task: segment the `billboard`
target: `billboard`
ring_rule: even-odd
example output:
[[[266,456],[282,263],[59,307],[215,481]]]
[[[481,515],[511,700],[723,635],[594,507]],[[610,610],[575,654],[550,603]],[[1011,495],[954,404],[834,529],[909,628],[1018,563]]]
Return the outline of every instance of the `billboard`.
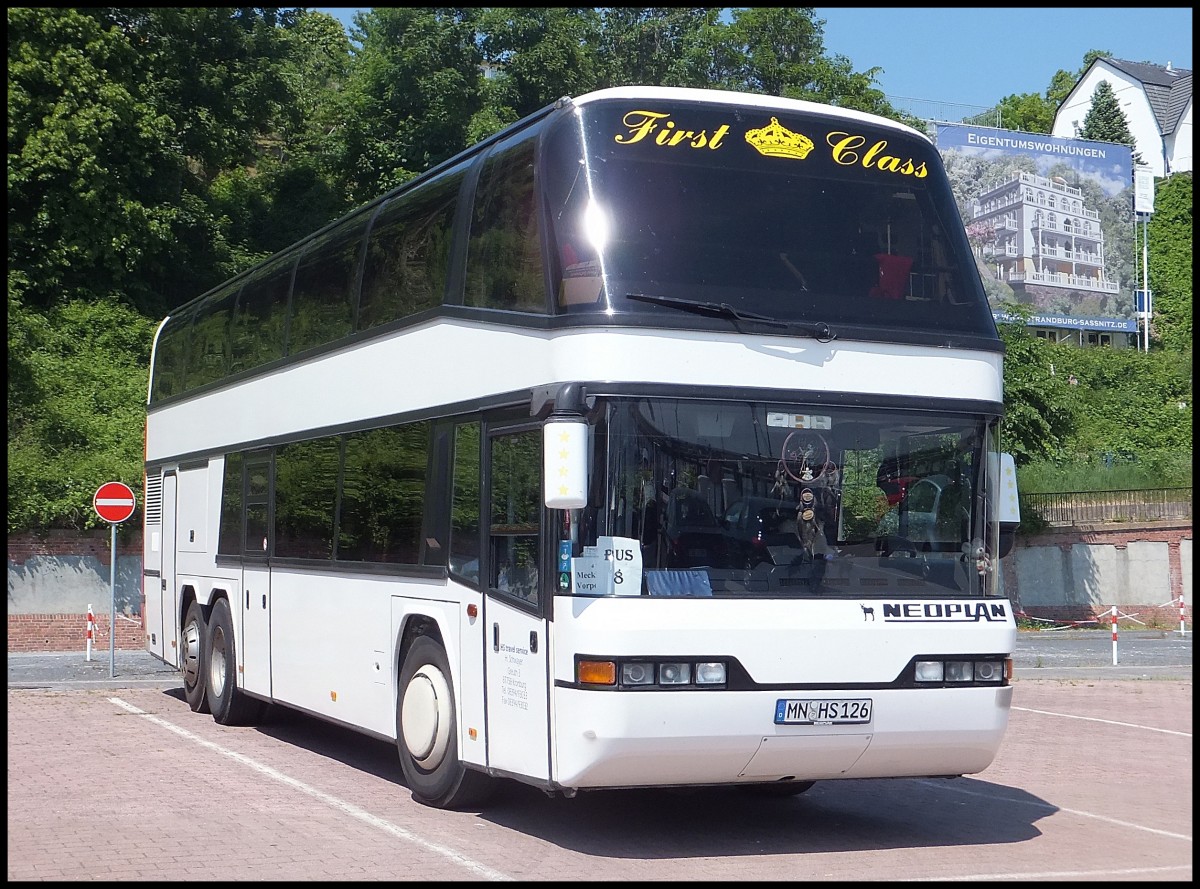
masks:
[[[1128,146],[960,124],[937,124],[936,143],[952,183],[957,204],[996,318],[1007,321],[1013,304],[1027,306],[1034,312],[1029,325],[1062,329],[1137,333],[1132,290],[1138,287],[1132,215],[1133,179],[1132,151]]]

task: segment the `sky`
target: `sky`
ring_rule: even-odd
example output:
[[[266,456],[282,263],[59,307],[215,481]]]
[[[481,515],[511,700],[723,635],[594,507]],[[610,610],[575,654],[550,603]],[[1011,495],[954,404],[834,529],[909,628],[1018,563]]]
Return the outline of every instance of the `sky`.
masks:
[[[898,107],[908,108],[911,103],[892,101],[897,98],[987,108],[1010,94],[1044,94],[1054,74],[1061,69],[1076,73],[1082,66],[1084,54],[1091,49],[1106,50],[1114,58],[1192,69],[1192,8],[1184,7],[1116,8],[1055,8],[1033,7],[978,8],[816,8],[816,18],[826,21],[823,31],[826,54],[847,56],[855,72],[881,67],[875,85]],[[321,8],[349,25],[356,8]],[[958,117],[973,113],[968,107]]]

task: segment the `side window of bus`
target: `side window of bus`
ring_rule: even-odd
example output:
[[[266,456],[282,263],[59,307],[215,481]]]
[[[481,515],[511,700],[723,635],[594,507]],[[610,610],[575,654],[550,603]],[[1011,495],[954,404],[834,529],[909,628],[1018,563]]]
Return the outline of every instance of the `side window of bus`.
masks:
[[[275,457],[275,533],[274,556],[329,560],[333,554],[333,535],[340,453],[338,438],[324,438],[285,445],[277,449]]]
[[[190,354],[190,344],[192,316],[190,310],[172,315],[160,334],[154,357],[154,374],[151,400],[156,401],[180,394],[186,390],[186,378],[187,360]]]
[[[426,496],[426,475],[431,425],[427,420],[350,434],[345,437],[345,453],[336,556],[338,560],[384,562],[393,564],[416,565],[420,563],[421,530]]]
[[[534,184],[534,139],[525,134],[516,144],[498,147],[486,160],[476,189],[472,213],[466,263],[466,283],[464,303],[470,306],[531,312],[546,312],[545,288]]]
[[[540,430],[534,429],[517,433],[500,435],[492,439],[490,469],[491,494],[489,524],[490,587],[494,590],[535,605],[539,602],[539,573],[542,455]]]
[[[454,437],[453,474],[451,497],[451,522],[449,556],[450,571],[474,583],[479,582],[479,544],[481,531],[480,516],[480,423],[462,423],[456,428]]]
[[[228,375],[230,363],[230,327],[236,295],[239,288],[235,286],[227,289],[206,299],[197,310],[191,335],[187,382],[188,389],[219,381]]]
[[[352,330],[353,302],[358,280],[359,259],[369,215],[364,213],[356,216],[309,244],[300,258],[293,289],[287,348],[288,355],[293,355],[349,335]]]
[[[233,319],[231,340],[232,348],[231,373],[247,371],[283,357],[288,299],[294,265],[294,258],[258,273],[247,280],[239,295]]]
[[[412,315],[441,304],[444,295],[458,194],[465,172],[465,165],[448,172],[412,196],[404,194],[394,198],[381,210],[371,229],[362,280],[357,329],[364,330]]]
[[[239,556],[242,551],[243,455],[235,453],[226,455],[224,465],[220,523],[218,541],[218,554]]]
[[[268,556],[269,551],[270,535],[269,509],[271,461],[268,456],[261,455],[246,458],[245,517],[243,551],[246,555]]]

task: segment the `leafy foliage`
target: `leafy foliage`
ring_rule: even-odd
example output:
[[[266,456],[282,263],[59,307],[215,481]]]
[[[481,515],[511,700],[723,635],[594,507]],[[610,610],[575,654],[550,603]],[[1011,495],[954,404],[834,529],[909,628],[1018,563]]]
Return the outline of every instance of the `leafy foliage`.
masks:
[[[104,525],[91,508],[93,494],[104,481],[123,481],[136,491],[142,490],[142,436],[149,350],[155,323],[116,301],[73,301],[58,305],[44,315],[15,304],[10,290],[8,324],[9,367],[8,532],[38,528],[61,527],[86,528]]]
[[[1190,355],[1192,350],[1193,264],[1194,244],[1192,222],[1193,208],[1192,173],[1188,171],[1156,181],[1155,210],[1148,223],[1149,282],[1153,297],[1152,335],[1164,348]],[[1140,263],[1140,246],[1136,254]]]
[[[1135,165],[1144,163],[1136,149],[1136,141],[1129,128],[1128,121],[1117,99],[1112,86],[1108,81],[1101,81],[1096,87],[1089,107],[1078,135],[1081,139],[1110,142],[1125,145],[1133,149],[1132,155]]]
[[[1014,94],[1004,97],[997,106],[1001,113],[1001,120],[1004,128],[1032,133],[1049,134],[1052,128],[1056,109],[1054,105],[1042,96],[1034,93]]]
[[[1061,459],[1071,430],[1073,418],[1067,391],[1067,380],[1054,368],[1047,343],[1033,336],[1026,324],[1029,312],[1028,307],[1012,304],[1001,307],[1015,320],[998,323],[998,329],[1006,348],[1003,398],[1005,411],[1002,448],[1012,454],[1017,467],[1036,461]]]
[[[358,15],[351,36],[328,14],[302,8],[34,8],[8,8],[9,210],[8,331],[9,531],[96,525],[90,497],[103,481],[122,480],[139,491],[148,355],[156,324],[167,312],[369,200],[565,94],[624,84],[662,84],[774,93],[874,112],[923,128],[923,123],[893,109],[877,86],[879,67],[856,72],[847,58],[825,53],[822,22],[811,8],[377,8]],[[1099,449],[1163,455],[1163,467],[1190,446],[1191,252],[1191,175],[1160,180],[1150,231],[1155,353],[1087,356],[1060,355],[1016,326],[1005,325],[1007,434],[1022,465],[1076,460]],[[1039,132],[1079,77],[1059,70],[1044,96],[1010,96],[1001,101],[1006,125]],[[985,174],[965,161],[951,172],[958,190]],[[1112,139],[1108,120],[1097,118],[1091,138]],[[1107,244],[1114,262],[1132,251],[1124,240]],[[1118,238],[1133,238],[1133,226],[1117,215]],[[1012,296],[1006,285],[995,281],[994,304]],[[1066,390],[1062,370],[1069,366],[1081,384]],[[1118,421],[1108,425],[1092,403],[1101,403]],[[1083,66],[1109,53],[1092,50]]]

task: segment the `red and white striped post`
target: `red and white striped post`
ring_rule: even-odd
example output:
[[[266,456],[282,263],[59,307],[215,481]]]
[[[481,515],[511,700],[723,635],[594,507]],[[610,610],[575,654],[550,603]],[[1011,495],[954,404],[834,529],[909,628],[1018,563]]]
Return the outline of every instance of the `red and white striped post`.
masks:
[[[86,645],[86,660],[90,662],[92,659],[92,649],[94,637],[95,625],[95,621],[91,604],[89,604],[87,610]]]
[[[1112,663],[1115,667],[1118,663],[1118,655],[1117,646],[1118,638],[1117,617],[1118,611],[1117,606],[1113,605],[1111,609],[1112,645]]]
[[[1182,637],[1186,635],[1185,621],[1186,617],[1185,608],[1185,599],[1181,591],[1179,598],[1180,633]]]

